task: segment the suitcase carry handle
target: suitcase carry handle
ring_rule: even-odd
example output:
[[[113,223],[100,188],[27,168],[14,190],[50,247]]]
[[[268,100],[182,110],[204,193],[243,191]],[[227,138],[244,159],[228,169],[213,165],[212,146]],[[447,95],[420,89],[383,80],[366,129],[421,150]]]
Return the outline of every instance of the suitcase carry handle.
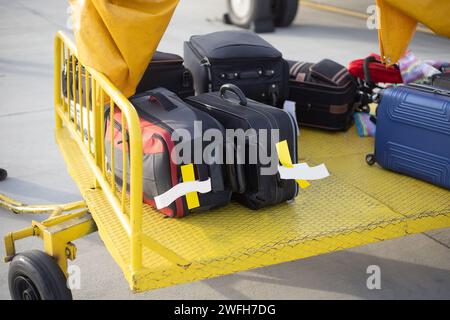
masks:
[[[373,85],[370,73],[370,69],[369,67],[370,63],[379,62],[374,56],[370,56],[366,58],[365,58],[363,66],[365,80],[368,85]]]
[[[411,83],[406,86],[409,87],[414,88],[421,91],[429,93],[437,94],[445,96],[450,96],[450,91],[447,90],[443,88],[438,88],[431,86],[414,83]]]
[[[242,106],[247,106],[248,104],[248,102],[243,92],[236,86],[232,84],[224,84],[220,89],[220,94],[221,98],[225,100],[230,102],[235,103],[236,102],[232,100],[225,97],[226,92],[229,91],[233,93],[238,97],[240,101],[239,104]]]
[[[158,92],[151,92],[149,96],[149,98],[150,102],[159,104],[161,106],[167,110],[168,111],[175,109],[172,102],[164,95]]]

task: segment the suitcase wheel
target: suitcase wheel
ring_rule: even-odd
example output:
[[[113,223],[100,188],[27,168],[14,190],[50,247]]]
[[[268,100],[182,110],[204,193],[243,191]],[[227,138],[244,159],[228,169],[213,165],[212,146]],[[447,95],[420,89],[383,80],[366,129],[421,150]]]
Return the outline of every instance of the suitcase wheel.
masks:
[[[369,105],[365,105],[361,107],[361,112],[365,113],[370,114],[371,110],[370,106]]]
[[[374,154],[368,154],[366,157],[366,163],[371,166],[373,166],[376,162],[376,158]]]

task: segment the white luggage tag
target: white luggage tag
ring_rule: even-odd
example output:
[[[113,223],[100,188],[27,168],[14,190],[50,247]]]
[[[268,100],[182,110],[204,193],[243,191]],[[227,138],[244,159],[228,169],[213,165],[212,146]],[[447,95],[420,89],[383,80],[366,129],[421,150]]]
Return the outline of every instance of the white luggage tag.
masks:
[[[279,173],[281,179],[286,180],[296,180],[300,187],[304,189],[310,186],[309,180],[318,180],[326,178],[330,175],[325,165],[324,164],[314,167],[310,167],[306,163],[298,164],[293,164],[289,149],[288,143],[285,139],[284,141],[279,142],[276,146],[278,154],[279,160],[281,164],[278,168]]]
[[[279,171],[281,179],[290,180],[288,179],[299,180],[320,180],[329,177],[330,175],[325,165],[323,164],[313,167],[309,167],[309,165],[305,163],[297,164],[293,165],[293,167],[289,168],[283,166],[279,166]]]
[[[183,182],[176,185],[164,193],[154,198],[155,204],[157,209],[161,209],[167,207],[176,200],[181,197],[186,196],[186,200],[188,209],[193,209],[199,207],[200,205],[198,193],[207,193],[212,191],[211,179],[204,181],[195,181],[195,174],[193,164],[189,164],[181,166],[181,170]]]

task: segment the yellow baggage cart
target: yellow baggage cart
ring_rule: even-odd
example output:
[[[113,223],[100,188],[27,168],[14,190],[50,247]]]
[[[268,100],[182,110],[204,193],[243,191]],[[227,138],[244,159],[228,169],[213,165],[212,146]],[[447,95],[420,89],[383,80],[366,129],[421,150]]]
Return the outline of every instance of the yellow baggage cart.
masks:
[[[79,61],[76,47],[64,33],[57,33],[55,40],[54,88],[55,138],[64,157],[69,173],[78,186],[84,200],[66,205],[28,206],[0,195],[0,204],[16,213],[44,213],[50,216],[43,222],[32,221],[31,226],[4,236],[6,262],[11,262],[9,278],[11,294],[14,299],[71,299],[71,293],[66,284],[68,260],[76,259],[77,251],[73,241],[97,230],[107,249],[120,267],[132,291],[138,292],[180,284],[304,258],[440,228],[450,227],[450,191],[366,164],[365,155],[373,151],[373,138],[360,139],[354,129],[344,133],[331,133],[304,129],[299,140],[300,161],[315,164],[325,163],[332,174],[329,178],[312,183],[310,187],[301,191],[296,201],[254,212],[234,203],[222,209],[192,215],[182,219],[168,219],[142,202],[142,141],[137,113],[128,100],[104,75]],[[124,152],[124,171],[129,173],[131,181],[128,193],[125,185],[119,186],[113,183],[114,165],[109,168],[105,161],[104,110],[106,104],[121,110],[130,141],[128,153]],[[15,252],[15,242],[31,236],[40,237],[44,244],[44,251]],[[68,94],[63,94],[62,77],[63,70],[71,77],[66,83]]]

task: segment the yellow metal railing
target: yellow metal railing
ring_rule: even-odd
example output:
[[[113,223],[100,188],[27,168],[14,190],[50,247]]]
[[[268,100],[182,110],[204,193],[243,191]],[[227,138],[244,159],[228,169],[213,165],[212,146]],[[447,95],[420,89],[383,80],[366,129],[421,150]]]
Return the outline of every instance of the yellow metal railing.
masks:
[[[103,74],[83,64],[79,61],[76,48],[70,39],[60,31],[55,37],[54,58],[54,94],[56,125],[57,130],[63,127],[70,132],[87,161],[95,177],[95,185],[102,189],[130,240],[131,272],[138,272],[142,267],[142,244],[143,240],[142,231],[142,166],[143,160],[141,132],[137,113],[130,102]],[[114,123],[113,119],[116,108],[121,111],[122,119],[122,141],[129,141],[128,148],[124,142],[122,153],[123,170],[122,187],[117,187],[115,183],[115,151],[114,136],[111,140],[109,156],[109,167],[106,163],[105,142],[105,105],[110,106],[110,133],[114,134]],[[129,174],[129,188],[126,186]],[[63,90],[63,79],[66,90]],[[66,75],[65,80],[62,73]],[[127,158],[129,162],[127,167]]]

